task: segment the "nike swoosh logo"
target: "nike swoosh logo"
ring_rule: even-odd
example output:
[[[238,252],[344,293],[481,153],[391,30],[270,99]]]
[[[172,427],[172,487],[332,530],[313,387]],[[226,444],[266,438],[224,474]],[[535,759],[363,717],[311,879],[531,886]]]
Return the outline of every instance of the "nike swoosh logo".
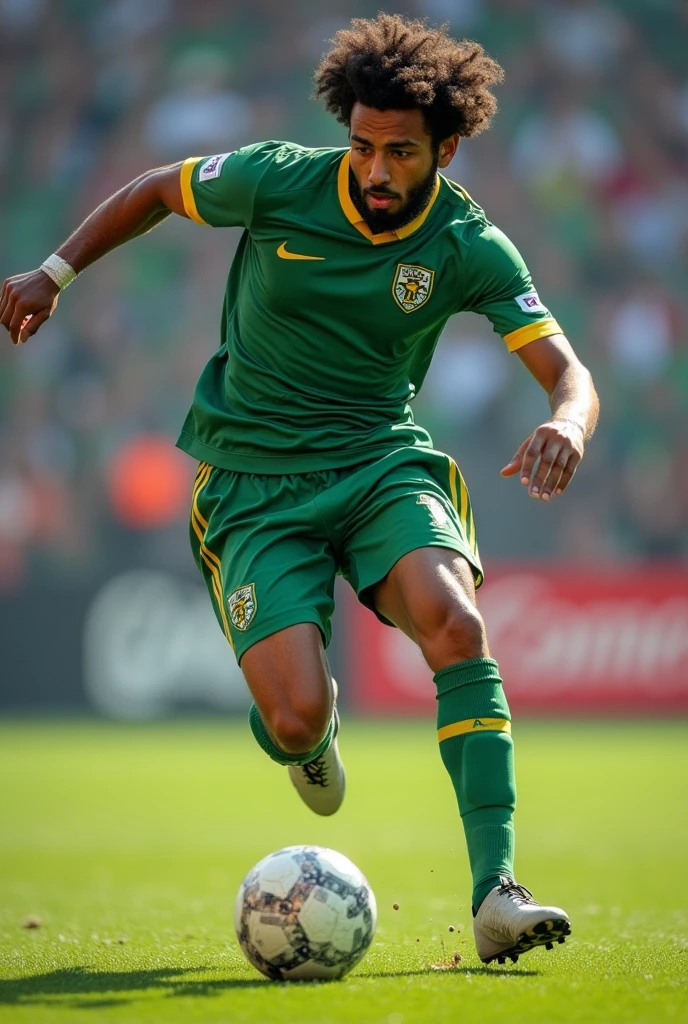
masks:
[[[294,260],[319,261],[325,260],[325,258],[288,252],[286,248],[286,241],[277,249],[277,254],[281,259]]]

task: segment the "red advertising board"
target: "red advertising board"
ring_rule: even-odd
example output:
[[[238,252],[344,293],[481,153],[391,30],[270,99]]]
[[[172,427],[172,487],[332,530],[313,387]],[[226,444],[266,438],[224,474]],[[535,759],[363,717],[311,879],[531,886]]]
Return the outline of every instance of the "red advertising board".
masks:
[[[485,620],[492,656],[498,660],[512,711],[530,713],[605,713],[655,715],[688,712],[688,570],[648,564],[627,569],[584,569],[559,565],[549,568],[531,566],[487,567],[486,581],[478,594],[478,606]],[[354,601],[350,602],[348,670],[354,707],[362,713],[410,714],[431,712],[435,702],[432,675],[414,644],[395,629],[383,626],[372,614]]]

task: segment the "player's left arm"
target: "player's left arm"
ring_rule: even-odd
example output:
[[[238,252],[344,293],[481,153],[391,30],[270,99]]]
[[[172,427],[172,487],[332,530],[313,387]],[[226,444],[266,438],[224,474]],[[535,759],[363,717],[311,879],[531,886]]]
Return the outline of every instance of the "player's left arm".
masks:
[[[500,472],[506,477],[519,473],[522,484],[528,486],[530,496],[548,502],[553,495],[561,495],[570,482],[583,456],[585,443],[593,434],[598,418],[599,402],[590,373],[581,363],[564,335],[557,333],[531,342],[518,349],[517,353],[523,364],[547,393],[552,414],[550,419],[539,427],[523,441],[509,463]]]
[[[487,316],[496,332],[502,336],[509,352],[515,353],[548,395],[552,416],[527,437],[501,472],[506,477],[520,473],[521,482],[528,486],[531,497],[547,501],[563,492],[569,484],[583,456],[585,442],[593,433],[598,417],[598,400],[589,372],[579,361],[557,322],[538,296],[523,258],[510,240],[495,225],[488,224],[477,233],[464,258],[462,308]]]

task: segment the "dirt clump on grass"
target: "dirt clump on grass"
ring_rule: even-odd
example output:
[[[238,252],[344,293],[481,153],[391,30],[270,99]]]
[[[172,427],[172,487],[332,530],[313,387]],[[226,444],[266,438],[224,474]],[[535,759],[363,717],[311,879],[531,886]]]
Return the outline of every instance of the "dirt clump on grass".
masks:
[[[447,971],[456,969],[462,961],[461,953],[455,951],[451,956],[434,964],[431,964],[431,969],[435,971]]]

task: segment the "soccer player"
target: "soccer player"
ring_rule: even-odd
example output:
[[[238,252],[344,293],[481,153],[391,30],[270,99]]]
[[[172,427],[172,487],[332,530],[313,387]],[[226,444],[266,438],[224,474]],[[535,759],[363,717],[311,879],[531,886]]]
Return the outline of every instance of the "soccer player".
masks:
[[[316,72],[316,93],[349,132],[350,149],[309,149],[286,142],[268,142],[147,172],[103,203],[39,269],[6,280],[0,298],[0,319],[16,345],[29,339],[54,311],[60,290],[106,252],[152,228],[172,212],[213,227],[240,226],[245,229],[228,275],[219,347],[201,375],[178,445],[199,463],[192,499],[190,542],[221,626],[241,666],[254,701],[248,721],[258,743],[290,776],[302,799],[319,815],[336,812],[344,796],[345,778],[337,747],[336,689],[326,658],[336,573],[341,573],[380,620],[401,629],[418,644],[436,682],[440,753],[455,788],[473,876],[474,929],[478,954],[486,964],[564,938],[571,926],[563,909],[539,905],[514,878],[514,768],[509,708],[474,596],[483,579],[468,491],[454,460],[433,448],[429,434],[415,422],[409,404],[421,386],[446,319],[464,309],[484,314],[548,395],[551,416],[525,439],[501,474],[519,477],[531,497],[548,503],[568,488],[596,422],[598,403],[592,381],[536,292],[521,255],[462,188],[439,173],[455,156],[459,140],[485,130],[497,106],[489,89],[503,74],[477,43],[455,40],[419,22],[383,14],[339,32]]]

